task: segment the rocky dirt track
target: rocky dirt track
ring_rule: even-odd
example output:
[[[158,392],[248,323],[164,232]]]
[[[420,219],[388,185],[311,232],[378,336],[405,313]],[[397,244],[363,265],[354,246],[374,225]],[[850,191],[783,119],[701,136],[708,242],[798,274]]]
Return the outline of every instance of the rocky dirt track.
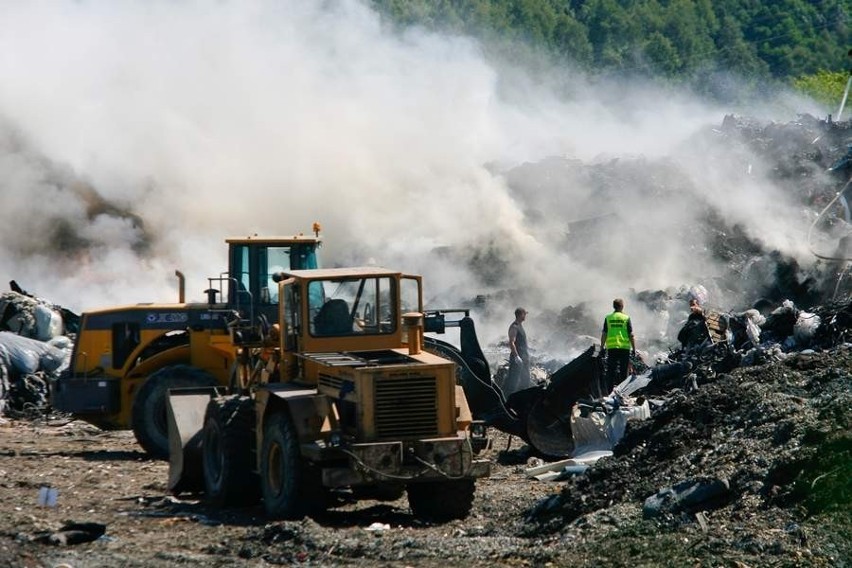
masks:
[[[673,391],[650,420],[632,424],[613,458],[605,458],[584,476],[561,482],[540,482],[525,477],[524,469],[541,462],[527,453],[522,443],[493,430],[494,446],[485,453],[493,462],[492,476],[478,484],[473,514],[467,520],[433,525],[412,518],[405,500],[348,502],[344,494],[327,514],[299,522],[268,522],[259,508],[215,512],[197,501],[173,499],[166,490],[167,464],[145,458],[130,433],[102,432],[81,422],[5,421],[0,428],[0,566],[265,566],[269,565],[362,566],[843,566],[852,565],[852,412],[852,350],[847,343],[825,353],[791,354],[785,361],[738,369],[699,386],[698,392]],[[645,500],[660,489],[686,483],[713,483],[724,489],[697,503],[670,503],[651,518],[642,513]],[[105,524],[104,536],[79,544],[53,544],[68,521]],[[59,490],[55,508],[36,504],[40,487],[47,485]],[[374,523],[390,526],[383,531],[366,530]]]

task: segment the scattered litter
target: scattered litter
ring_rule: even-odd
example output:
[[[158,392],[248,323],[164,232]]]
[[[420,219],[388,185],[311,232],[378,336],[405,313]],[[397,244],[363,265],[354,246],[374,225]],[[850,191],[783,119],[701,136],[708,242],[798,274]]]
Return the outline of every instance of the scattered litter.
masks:
[[[731,487],[727,479],[711,479],[709,480],[687,480],[668,488],[662,489],[645,500],[643,508],[643,515],[647,518],[654,518],[666,513],[678,513],[682,511],[699,511],[713,503],[720,501],[728,494]]]
[[[369,526],[364,529],[372,532],[380,532],[387,531],[391,529],[391,525],[378,522],[374,522]]]
[[[54,507],[57,505],[58,493],[58,489],[47,486],[42,486],[39,490],[37,500],[38,506],[49,507]]]
[[[62,527],[59,531],[51,532],[42,532],[35,535],[32,539],[35,542],[59,546],[65,546],[78,544],[95,541],[103,536],[106,531],[106,525],[99,523],[81,523],[69,522]]]
[[[575,457],[541,465],[525,470],[525,474],[529,477],[542,481],[560,481],[572,476],[585,473],[588,468],[598,460],[603,457],[607,457],[612,455],[612,451],[608,450],[594,450],[577,454]]]
[[[703,532],[708,532],[709,527],[705,513],[702,511],[698,511],[695,515],[698,522]]]

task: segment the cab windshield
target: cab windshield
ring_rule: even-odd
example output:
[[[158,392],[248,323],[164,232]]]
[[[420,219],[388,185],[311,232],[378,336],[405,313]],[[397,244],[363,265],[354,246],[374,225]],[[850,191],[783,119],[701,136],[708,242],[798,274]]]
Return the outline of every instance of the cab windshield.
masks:
[[[345,278],[311,281],[308,285],[308,297],[311,335],[318,337],[339,336],[357,334],[389,334],[395,332],[398,322],[396,291],[393,278],[388,277]]]

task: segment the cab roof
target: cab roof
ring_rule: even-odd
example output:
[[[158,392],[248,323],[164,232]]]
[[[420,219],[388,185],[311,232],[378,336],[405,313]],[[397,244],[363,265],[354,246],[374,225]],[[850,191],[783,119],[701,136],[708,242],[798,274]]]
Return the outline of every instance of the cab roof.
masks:
[[[259,244],[278,245],[282,246],[296,244],[320,244],[322,239],[314,236],[300,234],[289,236],[263,236],[253,235],[242,237],[231,237],[224,239],[229,245],[236,244],[240,245],[247,244]]]
[[[352,267],[285,271],[284,275],[304,279],[332,279],[352,277],[361,277],[365,276],[370,277],[393,276],[401,275],[401,271],[373,266],[368,266],[364,267]]]

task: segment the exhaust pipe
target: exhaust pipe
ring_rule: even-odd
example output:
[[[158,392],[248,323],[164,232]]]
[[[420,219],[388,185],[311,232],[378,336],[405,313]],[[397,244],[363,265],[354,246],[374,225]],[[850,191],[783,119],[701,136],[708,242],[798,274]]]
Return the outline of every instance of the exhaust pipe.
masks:
[[[179,298],[178,303],[185,303],[185,277],[183,273],[179,270],[175,270],[175,275],[177,276],[179,283]]]

